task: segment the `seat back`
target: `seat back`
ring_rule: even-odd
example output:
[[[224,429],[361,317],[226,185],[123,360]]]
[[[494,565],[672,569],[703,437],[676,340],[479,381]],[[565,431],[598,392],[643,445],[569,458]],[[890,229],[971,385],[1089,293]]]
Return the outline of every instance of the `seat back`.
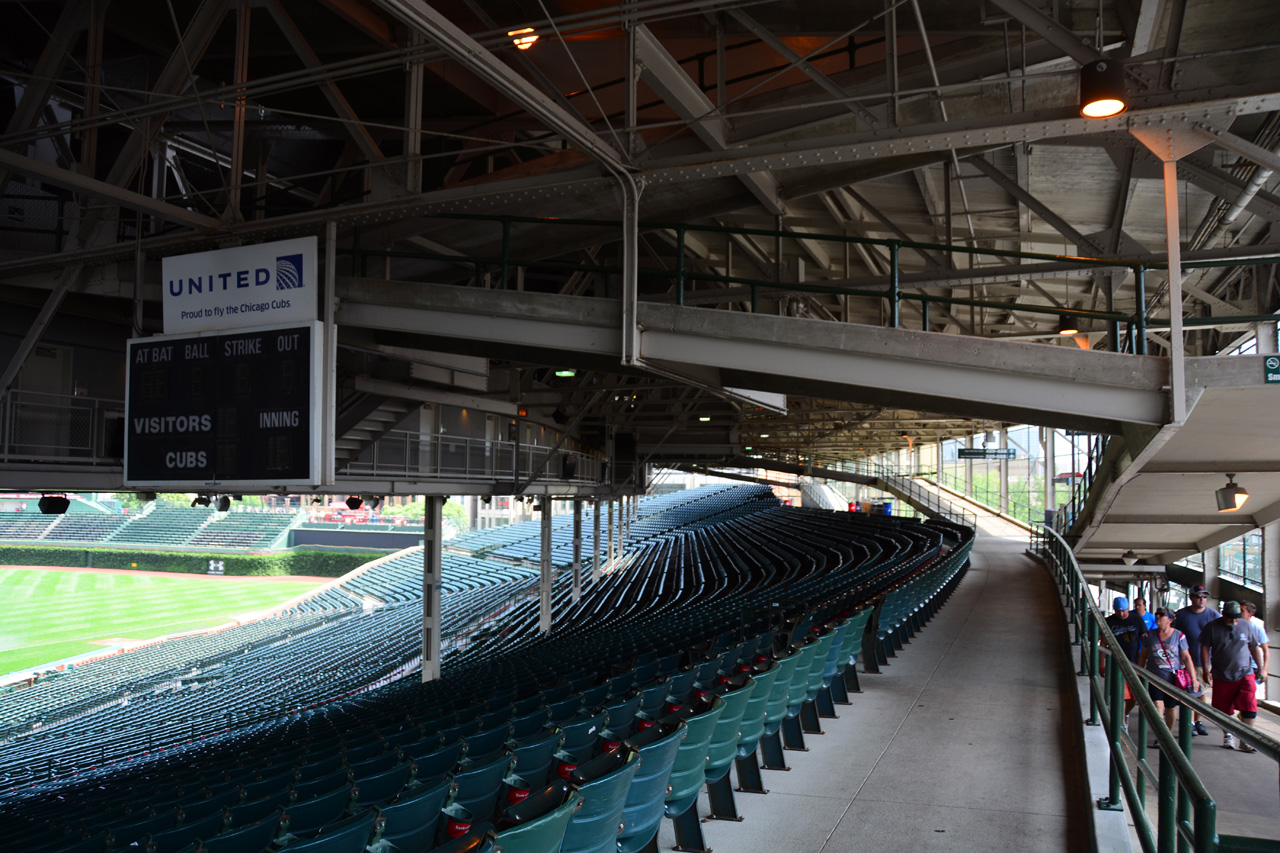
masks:
[[[604,727],[616,732],[625,732],[629,731],[636,713],[639,709],[643,697],[641,693],[637,692],[635,694],[625,698],[612,700],[604,707],[609,716]]]
[[[322,794],[305,801],[296,802],[286,808],[285,818],[288,832],[295,835],[313,831],[337,820],[343,815],[351,801],[353,786],[349,783],[328,793]]]
[[[709,739],[705,770],[708,775],[728,766],[736,756],[741,723],[748,703],[755,690],[756,684],[750,677],[745,677],[739,685],[736,680],[729,683],[735,687],[720,695],[725,704]]]
[[[705,780],[705,767],[711,736],[726,704],[721,697],[712,695],[711,706],[699,713],[693,713],[684,720],[689,730],[679,747],[669,781],[666,803],[675,809],[672,813],[682,813],[685,808],[677,808],[688,800],[696,797]]]
[[[155,853],[174,853],[194,840],[218,835],[225,826],[229,815],[223,810],[208,815],[201,819],[186,822],[174,828],[152,834],[147,842],[147,849]]]
[[[807,676],[806,683],[806,700],[812,700],[817,694],[822,686],[824,674],[831,649],[837,636],[837,631],[833,629],[828,629],[823,633],[819,634]]]
[[[575,792],[569,792],[558,806],[520,824],[497,830],[497,843],[504,853],[557,853],[562,850],[562,845],[569,822],[583,801],[582,796]],[[520,805],[535,799],[536,795]]]
[[[564,734],[564,742],[560,748],[583,761],[592,757],[596,742],[608,719],[608,712],[602,711],[594,714],[581,714],[571,720],[560,724]]]
[[[628,793],[640,764],[639,755],[630,749],[624,748],[603,754],[581,766],[571,774],[570,781],[578,784],[578,792],[582,797],[581,807],[572,815],[564,832],[562,851],[566,853],[614,853],[617,843],[618,827]]]
[[[283,810],[279,810],[268,818],[210,838],[202,838],[202,849],[207,853],[262,853],[277,836]]]
[[[472,813],[476,825],[489,822],[493,815],[497,801],[502,789],[503,780],[511,768],[511,756],[503,755],[490,760],[459,769],[454,780],[457,787],[454,802]]]
[[[494,757],[495,753],[504,747],[509,736],[510,726],[505,723],[494,728],[480,731],[466,738],[467,748],[467,756],[474,761],[481,761]]]
[[[634,853],[644,847],[657,833],[663,814],[665,793],[678,748],[688,729],[683,721],[663,720],[626,741],[639,757],[640,766],[627,793],[622,816],[622,829],[618,837],[618,849],[627,853]]]
[[[802,657],[798,651],[794,651],[777,661],[779,669],[767,702],[765,718],[765,733],[776,731],[778,725],[786,715],[789,702],[791,685]]]
[[[313,839],[289,844],[287,849],[296,853],[362,853],[369,842],[379,819],[376,810],[368,809],[361,813],[344,820],[331,827],[327,827]]]
[[[412,791],[402,795],[394,802],[381,808],[381,815],[384,821],[383,837],[395,844],[398,839],[424,827],[430,827],[423,837],[428,842],[434,842],[440,812],[452,788],[453,780],[451,776],[445,775],[426,782]]]
[[[359,808],[381,804],[390,800],[401,792],[410,779],[414,768],[413,764],[406,762],[379,773],[355,780],[355,798]]]
[[[411,756],[418,769],[416,774],[422,778],[430,778],[454,771],[466,750],[466,741],[459,740],[442,747],[437,747],[433,750],[424,752],[420,755],[414,755],[412,749],[406,748],[405,753]]]
[[[739,728],[737,743],[737,756],[746,757],[754,752],[764,731],[766,707],[767,703],[780,670],[779,662],[770,660],[763,672],[753,670],[752,678],[754,682],[754,687],[745,706]]]
[[[513,772],[523,778],[536,790],[547,783],[554,754],[560,749],[564,739],[563,732],[558,729],[543,729],[541,733],[534,735],[516,743],[512,751],[512,755],[515,761]]]

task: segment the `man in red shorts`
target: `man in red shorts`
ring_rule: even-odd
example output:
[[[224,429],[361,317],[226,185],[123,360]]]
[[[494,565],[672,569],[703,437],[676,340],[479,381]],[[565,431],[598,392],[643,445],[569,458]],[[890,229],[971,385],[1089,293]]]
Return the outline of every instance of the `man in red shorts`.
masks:
[[[1242,609],[1237,601],[1227,601],[1223,606],[1223,616],[1205,625],[1200,637],[1200,653],[1204,685],[1212,687],[1212,706],[1230,717],[1238,710],[1243,723],[1254,726],[1257,714],[1256,683],[1253,671],[1254,662],[1261,666],[1263,658],[1256,629],[1242,617]],[[1229,731],[1224,731],[1223,748],[1255,753],[1255,748],[1242,741],[1237,745],[1234,735]]]

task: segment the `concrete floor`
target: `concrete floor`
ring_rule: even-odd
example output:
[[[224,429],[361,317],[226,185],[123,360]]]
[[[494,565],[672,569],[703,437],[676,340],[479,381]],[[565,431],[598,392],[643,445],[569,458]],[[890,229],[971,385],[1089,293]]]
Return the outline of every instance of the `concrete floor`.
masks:
[[[854,696],[852,706],[838,706],[839,719],[822,721],[826,735],[806,735],[810,753],[787,752],[791,771],[762,771],[769,795],[736,794],[741,822],[709,821],[702,824],[707,846],[723,853],[836,853],[877,850],[1075,851],[1085,849],[1079,803],[1069,800],[1067,791],[1082,791],[1070,728],[1072,695],[1061,615],[1047,573],[1024,554],[1026,540],[979,537],[969,573],[934,620],[878,674],[860,675],[864,692]],[[674,849],[674,832],[666,820],[658,838],[661,850]],[[704,795],[699,804],[700,815],[710,813]]]

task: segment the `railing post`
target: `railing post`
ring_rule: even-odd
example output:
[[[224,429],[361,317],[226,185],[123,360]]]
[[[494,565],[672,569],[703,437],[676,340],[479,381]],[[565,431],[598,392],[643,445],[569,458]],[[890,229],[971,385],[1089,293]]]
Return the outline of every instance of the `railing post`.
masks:
[[[931,322],[930,319],[930,301],[926,299],[921,301],[922,321],[922,331],[930,331]]]
[[[1189,758],[1191,750],[1193,715],[1190,708],[1182,704],[1179,708],[1179,729],[1178,736],[1179,746],[1184,755]],[[1188,825],[1191,819],[1192,807],[1191,794],[1185,785],[1176,785],[1176,801],[1175,826]],[[1190,841],[1180,833],[1175,831],[1176,848],[1179,853],[1189,853],[1191,846]]]
[[[686,226],[682,224],[677,227],[676,266],[677,305],[684,306],[685,269],[685,256]]]
[[[1177,783],[1175,769],[1167,754],[1162,750],[1159,754],[1158,770],[1157,833],[1157,853],[1174,853],[1177,833],[1176,799]]]
[[[1106,810],[1121,810],[1121,790],[1119,757],[1122,747],[1122,725],[1125,719],[1124,684],[1123,672],[1114,655],[1109,657],[1107,670],[1108,682],[1108,739],[1110,747],[1109,775],[1110,779],[1108,799],[1099,802],[1099,807]]]
[[[1087,646],[1084,650],[1088,656],[1087,675],[1090,681],[1090,715],[1085,725],[1092,726],[1099,725],[1098,711],[1100,703],[1096,686],[1099,660],[1098,647],[1099,633],[1097,623],[1091,610],[1086,609],[1084,614],[1087,625]]]
[[[1145,267],[1141,264],[1134,266],[1135,284],[1135,304],[1134,333],[1133,337],[1135,354],[1142,355],[1147,355],[1145,308]]]

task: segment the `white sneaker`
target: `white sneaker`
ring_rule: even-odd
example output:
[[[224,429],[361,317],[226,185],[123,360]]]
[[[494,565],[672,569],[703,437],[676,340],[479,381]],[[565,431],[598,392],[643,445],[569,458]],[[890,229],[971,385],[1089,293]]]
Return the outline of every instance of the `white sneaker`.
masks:
[[[1225,732],[1222,747],[1223,749],[1236,749],[1236,742],[1233,734],[1229,732]]]

